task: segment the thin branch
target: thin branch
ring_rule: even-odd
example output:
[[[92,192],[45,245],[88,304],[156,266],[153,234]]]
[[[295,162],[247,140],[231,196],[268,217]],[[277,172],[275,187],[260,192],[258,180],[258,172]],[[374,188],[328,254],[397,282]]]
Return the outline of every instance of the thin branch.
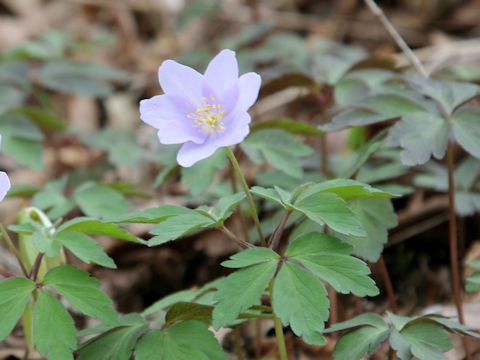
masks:
[[[374,0],[365,0],[366,5],[368,6],[371,11],[379,20],[400,48],[405,54],[408,58],[417,71],[424,77],[428,77],[428,73],[419,59],[413,52],[408,45],[403,39],[396,29],[388,19],[385,15],[382,9],[376,4]]]
[[[0,232],[2,237],[3,237],[7,244],[11,252],[14,254],[25,277],[29,276],[27,269],[20,255],[7,232],[4,226],[0,222]]]
[[[395,295],[391,281],[388,271],[388,270],[384,261],[383,256],[380,256],[378,263],[379,264],[383,279],[385,284],[386,290],[389,300],[391,307],[391,309],[394,314],[398,314],[398,308]]]
[[[0,269],[0,276],[2,276],[6,278],[14,277],[15,276],[11,273],[7,271]]]
[[[243,248],[243,249],[254,248],[256,246],[243,240],[239,238],[225,226],[221,226],[221,227],[216,228],[221,231],[225,234],[239,246]]]
[[[279,246],[282,235],[287,221],[292,212],[292,210],[287,210],[284,214],[277,228],[274,232],[271,239],[270,243],[272,248],[272,250],[277,251]]]
[[[34,281],[38,280],[37,279],[41,263],[41,261],[43,258],[44,253],[39,253],[36,259],[32,268],[32,273],[31,271],[30,278]]]

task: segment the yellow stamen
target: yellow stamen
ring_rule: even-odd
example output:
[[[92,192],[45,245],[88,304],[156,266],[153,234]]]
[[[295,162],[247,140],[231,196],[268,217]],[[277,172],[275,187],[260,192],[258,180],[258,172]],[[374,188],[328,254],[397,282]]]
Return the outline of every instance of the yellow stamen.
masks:
[[[208,99],[211,99],[212,103],[208,102],[206,97],[202,97],[203,104],[200,105],[195,112],[187,115],[187,118],[193,120],[192,127],[200,129],[196,130],[200,133],[204,131],[208,132],[209,134],[213,134],[218,131],[222,131],[226,129],[222,120],[226,113],[226,110],[219,111],[224,108],[224,106],[215,102],[215,97],[211,94]]]

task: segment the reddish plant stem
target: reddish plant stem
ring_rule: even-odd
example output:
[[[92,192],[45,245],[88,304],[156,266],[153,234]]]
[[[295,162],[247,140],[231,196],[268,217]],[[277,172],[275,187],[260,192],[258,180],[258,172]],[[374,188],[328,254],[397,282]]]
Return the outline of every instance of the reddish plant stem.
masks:
[[[227,228],[224,226],[220,226],[222,227],[218,227],[217,229],[223,232],[239,246],[244,249],[253,248],[256,246],[243,240],[238,238],[238,237]]]
[[[359,315],[363,314],[364,311],[363,310],[362,298],[361,298],[357,296],[353,295],[353,297],[355,308],[356,314]]]
[[[287,210],[284,214],[280,222],[280,223],[275,231],[272,236],[271,243],[270,241],[271,245],[273,251],[277,251],[280,244],[280,241],[287,221],[292,212],[292,210]]]
[[[0,276],[2,276],[6,278],[14,277],[15,276],[11,273],[10,273],[7,271],[0,269]]]
[[[34,281],[36,281],[38,276],[39,268],[40,270],[41,260],[42,260],[44,255],[43,253],[39,253],[32,268],[31,275],[30,273],[30,278]]]
[[[380,266],[380,270],[382,274],[383,280],[385,284],[387,295],[388,296],[392,312],[396,315],[398,313],[398,309],[395,295],[391,281],[383,256],[380,256],[379,260],[378,261],[378,265]]]
[[[449,140],[447,147],[446,157],[447,163],[449,188],[448,192],[449,202],[449,236],[450,258],[452,278],[452,283],[454,295],[459,321],[461,324],[465,324],[462,299],[458,257],[458,250],[457,229],[455,209],[455,193],[454,170],[453,153],[452,144]],[[467,360],[471,360],[471,350],[465,335],[462,339],[465,350],[466,358]]]

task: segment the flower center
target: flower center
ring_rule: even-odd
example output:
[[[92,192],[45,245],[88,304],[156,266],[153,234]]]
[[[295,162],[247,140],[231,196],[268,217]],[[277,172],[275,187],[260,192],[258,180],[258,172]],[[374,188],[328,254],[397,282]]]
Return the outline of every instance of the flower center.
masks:
[[[199,106],[196,111],[187,115],[188,118],[193,120],[194,122],[192,126],[198,129],[199,132],[206,131],[211,134],[215,133],[217,131],[221,131],[226,129],[222,120],[226,113],[223,105],[217,103],[214,96],[210,95],[208,101],[206,97],[202,97],[202,102]],[[194,104],[197,101],[193,100]]]

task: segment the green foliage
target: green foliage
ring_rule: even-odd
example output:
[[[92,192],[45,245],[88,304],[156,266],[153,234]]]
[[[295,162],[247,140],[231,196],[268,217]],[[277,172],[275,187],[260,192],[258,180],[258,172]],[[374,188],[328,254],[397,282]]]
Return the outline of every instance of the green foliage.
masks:
[[[130,314],[119,318],[118,323],[107,327],[103,326],[99,329],[100,334],[84,343],[79,346],[79,353],[78,360],[129,360],[137,342],[140,337],[148,331],[148,323],[142,317],[137,314]]]
[[[321,334],[324,328],[324,322],[328,319],[329,313],[329,302],[327,298],[327,291],[321,282],[313,275],[291,262],[286,262],[281,268],[276,278],[273,293],[273,309],[282,322],[285,326],[289,325],[297,336],[302,336],[305,342],[316,345],[324,345],[326,342]]]
[[[267,129],[254,132],[240,145],[251,160],[255,163],[260,164],[266,161],[274,168],[284,172],[287,174],[296,178],[301,178],[303,174],[301,163],[301,157],[309,155],[313,153],[312,149],[306,145],[302,144],[294,137],[290,134],[280,129]]]
[[[0,340],[5,339],[13,329],[21,316],[27,304],[31,293],[35,288],[35,283],[30,280],[22,278],[9,278],[0,282],[0,317],[2,320],[2,325],[0,328]]]
[[[226,153],[224,149],[218,149],[213,155],[208,158],[198,162],[191,167],[181,169],[182,181],[186,183],[192,195],[196,196],[200,194],[212,184],[216,171],[225,168],[227,161]]]
[[[115,322],[116,318],[116,312],[109,306],[113,303],[108,296],[98,289],[100,282],[94,278],[90,277],[89,273],[78,269],[70,265],[63,265],[55,268],[49,271],[45,276],[42,282],[45,285],[49,285],[70,302],[77,309],[88,316],[98,318],[105,322]]]
[[[248,249],[236,255],[226,262],[225,266],[237,268],[242,268],[229,276],[221,282],[215,295],[218,302],[213,312],[213,326],[217,329],[223,326],[231,324],[241,312],[246,310],[253,305],[257,305],[267,285],[271,280],[277,266],[279,256],[270,250]],[[250,259],[250,254],[253,254],[253,259]]]
[[[449,133],[449,125],[447,121],[441,117],[425,112],[417,112],[403,117],[391,130],[391,135],[390,144],[400,144],[404,149],[401,154],[401,159],[404,164],[411,165],[423,164],[427,162],[432,155],[438,159],[442,159],[446,151]]]
[[[280,129],[292,134],[302,135],[306,136],[319,135],[323,133],[323,131],[307,123],[287,118],[281,118],[279,119],[269,120],[258,123],[251,126],[251,132],[253,132],[265,129]]]
[[[50,89],[79,95],[90,96],[105,96],[110,95],[113,91],[112,86],[106,81],[120,81],[124,82],[128,79],[128,75],[121,71],[96,63],[83,63],[64,60],[55,60],[47,63],[40,69],[39,78],[39,82],[44,86]]]
[[[131,205],[131,203],[119,192],[110,187],[102,185],[98,185],[91,183],[87,183],[76,189],[74,196],[75,200],[83,212],[88,216],[100,218],[111,217],[127,212]]]
[[[466,280],[466,290],[471,292],[476,291],[480,291],[480,271],[475,271],[469,275]],[[473,260],[475,261],[470,261],[466,263],[466,265],[476,270],[480,270],[480,260]]]
[[[212,359],[227,360],[228,358],[223,352],[221,347],[215,339],[212,333],[208,330],[207,325],[192,320],[178,323],[163,330],[152,330],[141,338],[135,350],[135,359],[140,360],[158,359],[165,360],[189,360],[193,359],[206,360]]]
[[[335,232],[336,236],[345,242],[353,246],[353,254],[371,262],[377,262],[383,250],[384,245],[388,239],[388,229],[395,227],[398,223],[396,215],[392,204],[389,199],[360,199],[348,201],[348,205],[354,215],[358,220],[365,231],[367,236],[347,236],[339,232]]]
[[[480,124],[478,120],[480,113],[480,108],[464,108],[460,109],[454,113],[451,119],[453,126],[453,134],[458,143],[469,153],[477,158],[480,158],[480,147],[478,139],[480,138]]]
[[[377,314],[363,314],[352,319],[339,323],[334,324],[324,332],[329,333],[350,328],[358,328],[341,337],[335,345],[334,358],[337,360],[349,360],[360,359],[366,355],[370,356],[378,349],[380,345],[388,336],[391,330],[387,323]]]
[[[317,277],[328,282],[340,293],[352,293],[358,296],[377,296],[379,292],[373,280],[367,276],[370,272],[368,266],[362,261],[349,255],[353,250],[350,245],[343,243],[338,239],[326,234],[316,233],[311,233],[299,237],[295,241],[291,243],[285,254],[289,261],[299,262],[304,267]]]
[[[73,359],[72,350],[75,350],[77,346],[75,326],[72,319],[62,304],[55,297],[45,290],[41,290],[38,294],[37,302],[35,307],[34,322],[34,334],[35,344],[39,352],[43,356],[47,356],[51,360],[66,360]]]

